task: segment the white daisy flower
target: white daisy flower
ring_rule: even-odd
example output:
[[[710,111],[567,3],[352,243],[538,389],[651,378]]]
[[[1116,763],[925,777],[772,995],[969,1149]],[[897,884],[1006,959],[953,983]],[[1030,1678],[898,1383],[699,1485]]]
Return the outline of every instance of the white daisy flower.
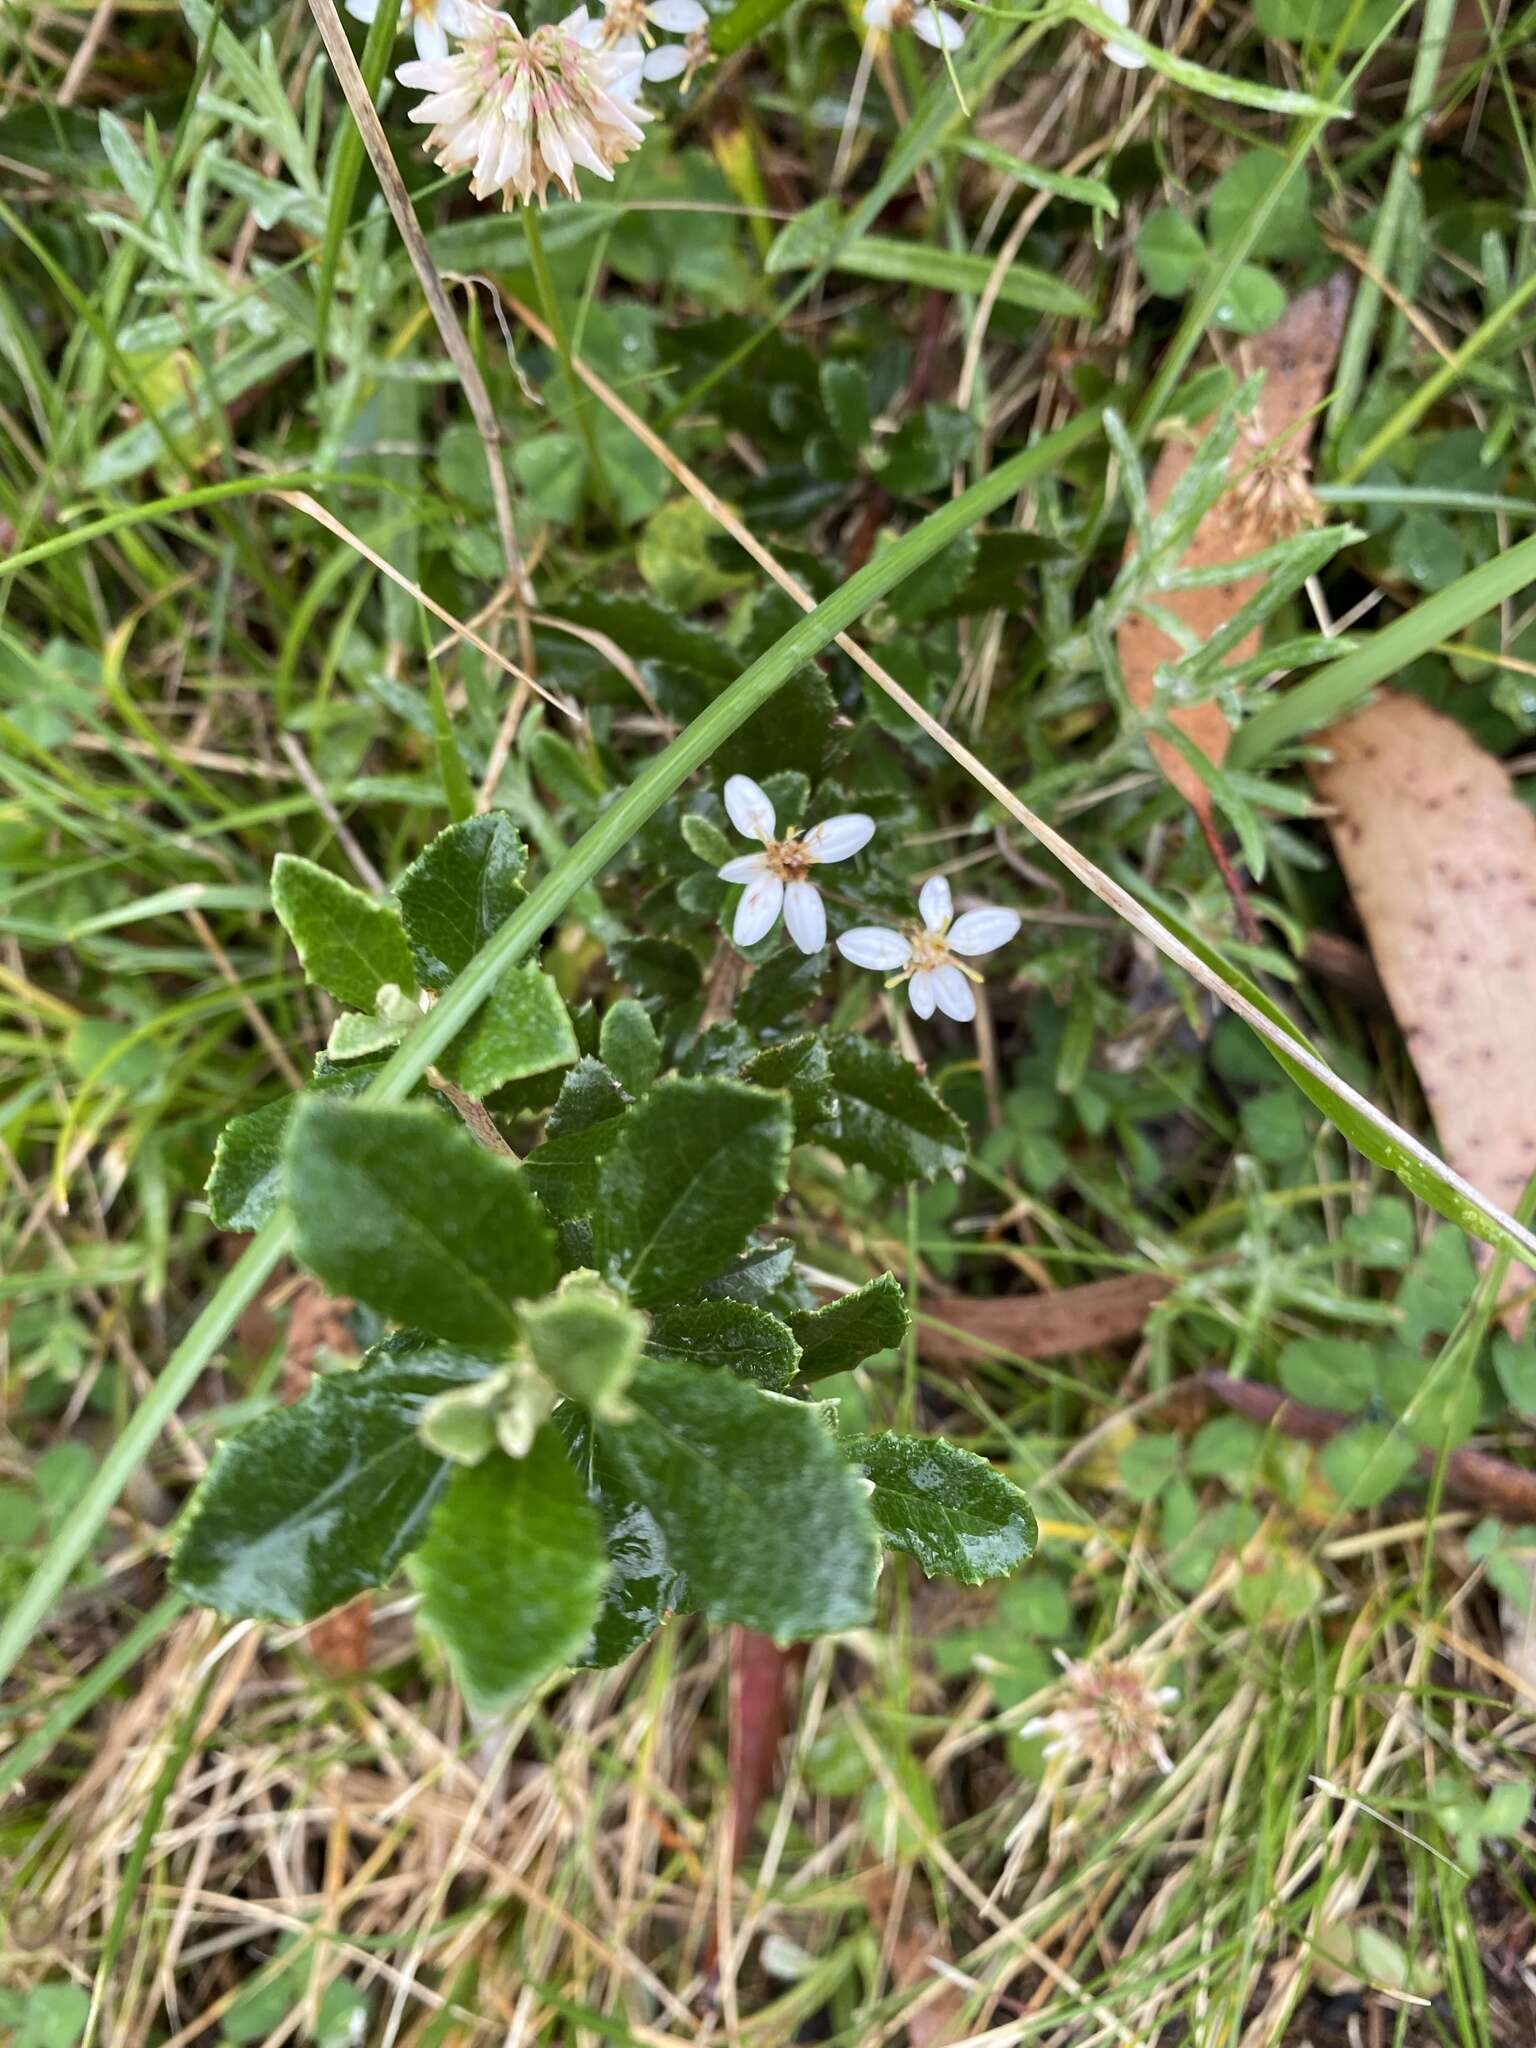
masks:
[[[653,30],[685,36],[707,27],[709,17],[700,0],[604,0],[604,15],[601,27],[602,38],[609,46],[634,37],[648,48],[655,40]]]
[[[430,95],[410,112],[412,120],[433,124],[425,146],[445,172],[471,171],[470,191],[479,199],[500,193],[505,207],[537,197],[542,206],[551,177],[574,199],[579,198],[575,172],[584,168],[611,182],[614,167],[639,147],[650,111],[635,104],[643,73],[631,54],[603,47],[602,29],[581,6],[558,24],[545,24],[526,37],[508,15],[475,5],[466,15],[461,49],[438,61],[406,63],[397,73],[401,83]]]
[[[727,812],[738,833],[762,841],[762,852],[735,858],[717,871],[721,880],[746,886],[737,907],[731,934],[734,945],[744,950],[770,933],[782,910],[789,934],[801,951],[812,955],[826,943],[826,915],[819,889],[809,877],[814,867],[851,858],[869,842],[875,830],[874,819],[863,813],[839,814],[801,833],[795,828],[779,839],[774,806],[760,785],[739,773],[727,779],[723,794]]]
[[[458,38],[466,34],[468,21],[479,8],[479,0],[403,0],[399,11],[398,30],[411,26],[418,59],[428,62],[440,61],[449,55],[449,37]],[[346,0],[346,11],[361,22],[372,23],[378,11],[379,0]]]
[[[686,95],[697,72],[714,61],[707,24],[688,33],[681,44],[673,43],[659,45],[644,54],[643,77],[647,82],[659,83],[681,78],[680,91]]]
[[[981,973],[963,964],[963,959],[986,955],[1012,940],[1021,928],[1021,918],[1011,910],[993,907],[975,908],[954,919],[951,889],[946,879],[937,875],[924,884],[918,899],[920,922],[900,930],[877,926],[857,927],[841,934],[836,941],[839,952],[856,965],[892,974],[888,988],[907,980],[910,1005],[925,1020],[937,1010],[957,1021],[972,1021],[977,1011],[970,983],[982,981]]]
[[[964,35],[963,26],[954,16],[932,4],[932,0],[864,0],[862,13],[865,26],[871,30],[892,32],[910,28],[915,35],[931,47],[952,51],[960,46]]]
[[[1147,59],[1137,51],[1114,41],[1108,41],[1103,44],[1104,54],[1109,60],[1123,68],[1135,70],[1146,67]],[[1131,20],[1131,0],[1097,0],[1100,10],[1118,24],[1129,27]]]

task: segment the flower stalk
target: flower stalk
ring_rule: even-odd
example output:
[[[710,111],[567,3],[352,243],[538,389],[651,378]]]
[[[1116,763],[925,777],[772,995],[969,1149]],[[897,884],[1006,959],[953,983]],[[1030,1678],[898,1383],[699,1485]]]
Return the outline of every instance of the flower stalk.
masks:
[[[555,341],[575,419],[592,478],[594,491],[603,510],[613,518],[616,504],[604,466],[592,418],[590,396],[576,372],[568,327],[549,265],[535,206],[525,203],[520,212],[533,275],[541,306]]]

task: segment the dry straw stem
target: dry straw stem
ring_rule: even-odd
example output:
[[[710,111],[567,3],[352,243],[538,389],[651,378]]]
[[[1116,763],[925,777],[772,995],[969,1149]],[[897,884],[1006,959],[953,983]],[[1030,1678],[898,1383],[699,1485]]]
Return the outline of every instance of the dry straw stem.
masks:
[[[485,448],[499,536],[519,618],[520,645],[525,665],[532,667],[531,640],[525,614],[535,599],[517,538],[509,488],[500,454],[500,429],[483,376],[430,253],[333,0],[311,0],[309,5],[337,78],[448,353],[463,386],[474,422]]]
[[[846,632],[839,632],[834,643],[1091,893],[1202,987],[1222,1001],[1284,1059],[1305,1072],[1422,1169],[1455,1191],[1471,1207],[1536,1259],[1536,1236],[1486,1197],[1336,1074],[1304,1042],[1288,1033],[1160,923],[1138,901],[1021,800]],[[809,613],[816,601],[696,473],[692,472],[589,366],[575,358],[576,373],[598,398],[784,591]],[[509,297],[511,309],[546,347],[552,345],[551,333],[530,309]]]
[[[475,648],[481,655],[515,679],[522,691],[533,691],[569,719],[580,721],[580,713],[574,706],[538,682],[531,674],[504,656],[470,626],[463,623],[341,521],[308,492],[273,491],[272,495],[291,508],[305,514],[345,543],[447,626],[452,635]],[[491,458],[492,477],[501,474],[499,462]],[[527,616],[526,603],[522,608],[523,617]]]

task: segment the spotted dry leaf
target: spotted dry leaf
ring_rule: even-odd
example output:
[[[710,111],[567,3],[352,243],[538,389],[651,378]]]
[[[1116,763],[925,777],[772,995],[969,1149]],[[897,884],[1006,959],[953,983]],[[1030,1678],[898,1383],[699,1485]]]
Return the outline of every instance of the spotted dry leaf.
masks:
[[[1253,420],[1243,431],[1228,467],[1236,480],[1202,519],[1182,560],[1185,567],[1202,569],[1240,560],[1315,521],[1308,486],[1308,457],[1318,408],[1327,394],[1353,290],[1348,274],[1340,273],[1297,296],[1277,326],[1241,345],[1238,362],[1244,376],[1263,370],[1265,379]],[[1133,613],[1118,630],[1118,652],[1129,701],[1143,711],[1153,703],[1155,670],[1179,656],[1176,644],[1152,621]],[[1204,642],[1261,588],[1261,577],[1236,575],[1228,583],[1166,593],[1159,602]],[[1163,775],[1186,800],[1210,836],[1214,828],[1210,791],[1195,769],[1163,738],[1151,736],[1148,744]],[[1223,763],[1231,731],[1219,704],[1209,701],[1173,711],[1173,721],[1211,762]],[[1150,479],[1148,496],[1154,515],[1166,503],[1203,436],[1167,442]],[[1257,629],[1232,651],[1233,664],[1250,658],[1259,648]]]
[[[1334,841],[1380,975],[1421,1081],[1447,1162],[1499,1205],[1513,1209],[1536,1163],[1536,816],[1515,796],[1503,766],[1475,743],[1462,726],[1411,696],[1384,691],[1370,705],[1319,736],[1331,759],[1312,770],[1313,787],[1330,809]]]

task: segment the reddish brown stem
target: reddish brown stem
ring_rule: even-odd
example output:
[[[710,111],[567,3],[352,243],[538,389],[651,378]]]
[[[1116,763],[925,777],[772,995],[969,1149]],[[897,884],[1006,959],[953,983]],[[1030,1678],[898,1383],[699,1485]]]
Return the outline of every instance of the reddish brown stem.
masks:
[[[1491,1454],[1460,1447],[1444,1455],[1445,1485],[1456,1496],[1508,1519],[1529,1522],[1536,1518],[1536,1474]],[[1302,1404],[1273,1389],[1208,1369],[1199,1376],[1202,1384],[1226,1405],[1257,1423],[1313,1444],[1324,1445],[1356,1418]],[[1419,1452],[1415,1467],[1421,1477],[1432,1477],[1440,1459],[1428,1449]]]

